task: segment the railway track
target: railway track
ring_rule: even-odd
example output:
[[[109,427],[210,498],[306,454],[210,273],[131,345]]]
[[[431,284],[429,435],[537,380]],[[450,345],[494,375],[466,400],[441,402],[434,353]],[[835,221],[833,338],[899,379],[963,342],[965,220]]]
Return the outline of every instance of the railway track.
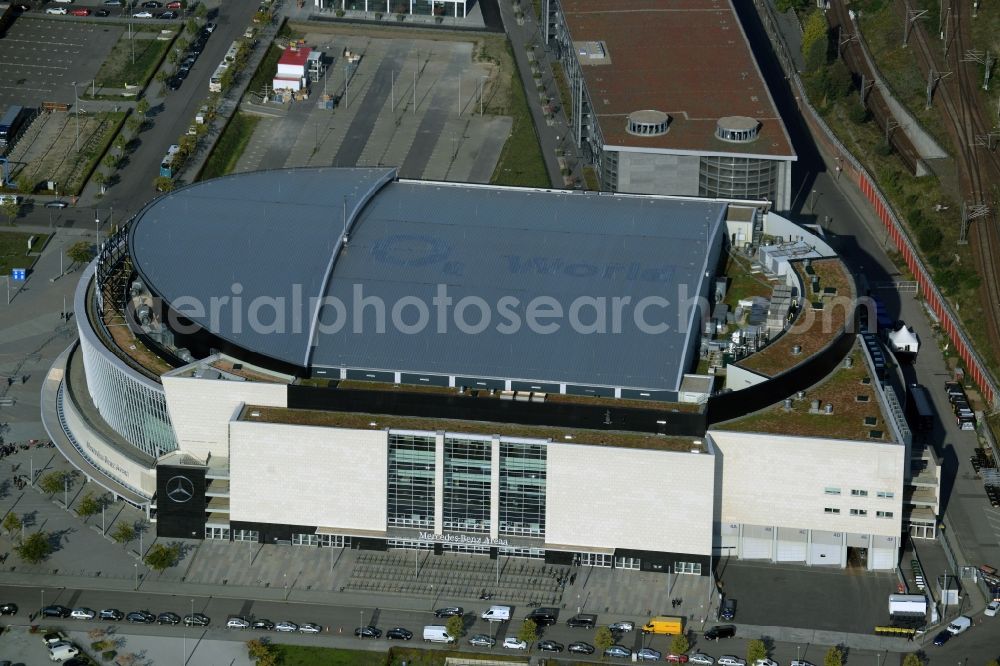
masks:
[[[970,3],[958,2],[949,7],[947,58],[942,49],[933,49],[923,25],[916,25],[911,34],[921,56],[925,76],[932,67],[937,72],[953,72],[952,76],[941,80],[936,90],[955,145],[961,197],[965,200],[990,206],[990,213],[970,226],[969,236],[977,261],[982,287],[981,292],[982,310],[992,348],[1000,348],[1000,230],[997,225],[996,202],[991,200],[990,184],[1000,182],[1000,158],[985,147],[977,145],[977,136],[986,135],[988,126],[983,117],[981,107],[977,102],[979,94],[976,68],[962,61],[971,41],[969,33]],[[899,14],[905,16],[905,6]]]

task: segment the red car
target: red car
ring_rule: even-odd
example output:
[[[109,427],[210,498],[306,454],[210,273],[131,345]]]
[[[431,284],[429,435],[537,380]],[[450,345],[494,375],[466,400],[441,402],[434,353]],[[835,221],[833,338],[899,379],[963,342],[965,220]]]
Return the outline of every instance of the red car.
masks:
[[[166,4],[166,9],[182,9],[182,2],[175,0]]]
[[[91,10],[84,8],[76,8],[69,11],[70,15],[77,16],[86,17],[91,15]]]
[[[689,659],[688,654],[679,654],[669,653],[665,656],[664,660],[668,662],[679,663],[687,663]]]

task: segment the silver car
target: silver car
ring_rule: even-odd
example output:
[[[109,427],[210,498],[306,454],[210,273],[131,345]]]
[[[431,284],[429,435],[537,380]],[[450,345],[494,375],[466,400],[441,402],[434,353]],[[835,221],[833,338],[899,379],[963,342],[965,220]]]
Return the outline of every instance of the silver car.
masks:
[[[250,623],[244,618],[240,617],[231,617],[227,620],[226,627],[230,629],[246,629],[250,627]]]
[[[663,655],[659,652],[651,648],[641,648],[636,654],[637,660],[646,661],[646,660],[653,661],[659,661]]]
[[[280,632],[295,632],[299,630],[299,625],[290,621],[284,620],[276,623],[274,630]]]
[[[689,658],[689,663],[698,665],[699,666],[714,666],[715,662],[714,658],[706,654],[698,652],[690,655]]]

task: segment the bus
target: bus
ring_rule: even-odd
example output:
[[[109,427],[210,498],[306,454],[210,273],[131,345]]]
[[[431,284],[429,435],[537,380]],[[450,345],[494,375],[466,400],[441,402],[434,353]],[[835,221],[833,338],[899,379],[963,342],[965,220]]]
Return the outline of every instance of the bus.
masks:
[[[223,63],[230,64],[236,60],[239,50],[240,44],[239,40],[235,40],[227,52],[223,60]]]
[[[175,171],[174,158],[181,148],[176,144],[170,146],[165,156],[160,165],[160,177],[173,178]]]
[[[217,68],[210,79],[209,88],[209,92],[222,92],[222,78],[228,67],[228,63],[222,62]]]
[[[17,105],[11,105],[0,120],[0,154],[5,153],[8,149],[12,148],[27,127],[32,116],[31,110]]]
[[[908,387],[906,399],[905,412],[913,432],[927,432],[933,429],[934,419],[934,411],[929,393],[925,386],[912,382]]]

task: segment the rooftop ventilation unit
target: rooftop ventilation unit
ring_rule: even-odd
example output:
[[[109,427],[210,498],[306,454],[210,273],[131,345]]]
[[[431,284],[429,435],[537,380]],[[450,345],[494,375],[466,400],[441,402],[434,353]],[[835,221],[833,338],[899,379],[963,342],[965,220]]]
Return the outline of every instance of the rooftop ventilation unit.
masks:
[[[717,138],[724,141],[736,143],[747,143],[757,140],[761,126],[760,122],[753,118],[742,116],[729,116],[720,118],[717,122],[716,133]]]
[[[626,131],[630,134],[638,136],[660,136],[666,134],[669,129],[670,118],[668,114],[657,110],[641,110],[630,113],[627,117],[627,122]]]

